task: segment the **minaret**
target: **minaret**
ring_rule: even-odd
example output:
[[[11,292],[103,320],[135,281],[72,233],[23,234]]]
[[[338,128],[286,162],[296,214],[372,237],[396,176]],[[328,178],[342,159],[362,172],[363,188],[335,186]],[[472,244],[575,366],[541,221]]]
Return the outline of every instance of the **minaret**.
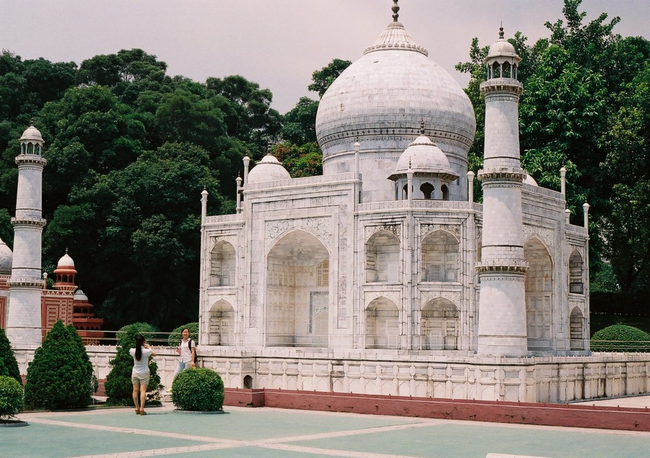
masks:
[[[44,283],[41,276],[41,246],[42,232],[46,222],[42,217],[42,171],[47,162],[42,156],[42,147],[44,143],[40,132],[34,127],[32,122],[31,126],[25,130],[20,139],[21,150],[15,161],[18,166],[18,184],[15,216],[11,221],[14,228],[14,243],[11,279],[8,283],[10,290],[6,333],[14,348],[31,348],[40,345],[42,336],[41,331],[41,292]]]
[[[506,41],[501,26],[498,41],[492,45],[485,61],[487,69],[487,81],[481,84],[481,91],[484,95],[486,104],[485,125],[484,168],[477,174],[483,185],[483,215],[482,260],[477,266],[480,282],[479,322],[477,354],[501,356],[527,356],[526,308],[525,299],[525,277],[527,266],[524,260],[521,188],[526,174],[520,165],[518,121],[518,102],[524,86],[517,80],[517,65],[521,60],[510,43]]]

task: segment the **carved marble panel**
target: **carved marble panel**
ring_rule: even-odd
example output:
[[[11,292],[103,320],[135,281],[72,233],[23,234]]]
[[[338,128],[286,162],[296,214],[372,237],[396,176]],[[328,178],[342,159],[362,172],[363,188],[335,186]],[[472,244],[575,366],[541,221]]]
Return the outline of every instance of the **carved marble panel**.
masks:
[[[332,241],[331,227],[332,222],[330,217],[319,217],[317,218],[305,218],[267,221],[265,229],[266,235],[267,248],[272,245],[275,240],[283,236],[290,231],[296,229],[301,229],[306,231],[317,237],[331,253]]]
[[[366,309],[371,302],[376,299],[380,297],[384,297],[390,300],[399,308],[401,303],[400,299],[401,295],[399,291],[371,291],[364,293],[364,309]]]
[[[461,225],[431,224],[420,224],[420,237],[423,239],[427,235],[438,230],[443,230],[454,235],[459,241],[461,237]]]
[[[461,295],[461,291],[421,291],[420,294],[421,304],[421,308],[431,301],[438,298],[446,299],[453,303],[460,311]]]
[[[389,225],[384,225],[368,226],[364,227],[364,236],[366,241],[373,235],[378,232],[383,231],[387,231],[392,233],[399,238],[401,238],[402,225],[398,224],[391,224]]]
[[[551,252],[554,245],[554,234],[553,230],[539,227],[536,227],[524,224],[523,229],[523,235],[524,243],[536,235],[546,246]]]

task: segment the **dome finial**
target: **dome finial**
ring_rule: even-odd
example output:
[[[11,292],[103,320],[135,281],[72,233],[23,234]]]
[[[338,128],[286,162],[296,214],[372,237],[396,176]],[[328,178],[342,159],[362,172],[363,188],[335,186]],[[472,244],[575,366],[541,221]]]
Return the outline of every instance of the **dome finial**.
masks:
[[[398,0],[394,0],[393,3],[392,9],[393,13],[392,18],[393,16],[393,22],[398,22],[399,15],[398,13],[400,9],[400,8],[398,5]]]
[[[504,40],[504,31],[502,23],[502,21],[499,30],[499,38],[500,40]]]
[[[424,120],[422,117],[420,124],[420,133],[421,135],[425,135],[425,127]]]
[[[34,127],[34,119],[33,115],[30,119],[30,126],[33,127]]]

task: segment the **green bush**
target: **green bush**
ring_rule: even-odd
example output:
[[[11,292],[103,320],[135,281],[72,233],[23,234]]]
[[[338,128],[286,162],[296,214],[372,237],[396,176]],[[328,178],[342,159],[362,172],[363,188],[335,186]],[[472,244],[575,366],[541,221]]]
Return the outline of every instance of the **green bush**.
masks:
[[[8,419],[23,410],[23,389],[22,384],[17,381],[12,377],[8,376],[0,375],[0,419]]]
[[[20,383],[22,388],[22,380],[17,362],[9,340],[6,335],[4,329],[0,329],[0,376],[8,376],[13,378]]]
[[[176,408],[181,410],[198,411],[218,411],[222,410],[224,397],[224,385],[222,379],[215,371],[205,368],[200,368],[183,371],[177,375],[172,384],[172,401]]]
[[[116,334],[117,344],[122,346],[130,344],[133,345],[134,341],[132,340],[129,342],[130,335],[127,331],[135,329],[141,335],[150,343],[154,341],[159,330],[156,326],[148,323],[137,322],[132,324],[124,326],[118,330]]]
[[[592,351],[599,352],[646,352],[650,351],[650,334],[647,333],[635,327],[620,324],[616,324],[605,328],[597,332],[592,336],[590,347]]]
[[[121,330],[120,342],[117,347],[117,353],[115,358],[110,361],[112,368],[105,381],[105,392],[108,398],[107,405],[133,405],[132,393],[133,389],[131,379],[131,375],[133,367],[133,358],[128,351],[134,347],[136,337],[140,332],[142,322],[136,324],[123,327]],[[160,390],[163,388],[160,377],[157,372],[157,363],[151,358],[149,362],[150,378],[147,388],[147,402],[150,406],[153,403],[159,403],[160,399]]]
[[[73,327],[66,328],[59,319],[47,334],[41,346],[35,352],[34,359],[28,366],[25,390],[25,405],[31,408],[44,408],[50,410],[68,408],[84,408],[90,404],[93,385],[93,372],[87,354],[84,359],[85,347],[80,347],[77,340],[79,336]]]
[[[170,334],[168,338],[168,345],[174,347],[178,346],[182,338],[182,333],[183,329],[188,328],[189,332],[189,337],[198,345],[198,333],[199,327],[198,322],[192,322],[178,327],[173,330]]]

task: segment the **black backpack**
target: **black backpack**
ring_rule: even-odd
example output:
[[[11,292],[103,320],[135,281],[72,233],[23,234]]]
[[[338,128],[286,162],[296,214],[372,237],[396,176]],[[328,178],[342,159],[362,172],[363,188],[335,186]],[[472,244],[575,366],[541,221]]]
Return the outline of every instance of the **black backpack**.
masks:
[[[197,347],[196,345],[191,338],[188,338],[188,349],[190,350],[190,354],[193,347],[194,349],[194,360],[192,360],[190,361],[196,364],[197,356],[198,356],[197,351]]]

